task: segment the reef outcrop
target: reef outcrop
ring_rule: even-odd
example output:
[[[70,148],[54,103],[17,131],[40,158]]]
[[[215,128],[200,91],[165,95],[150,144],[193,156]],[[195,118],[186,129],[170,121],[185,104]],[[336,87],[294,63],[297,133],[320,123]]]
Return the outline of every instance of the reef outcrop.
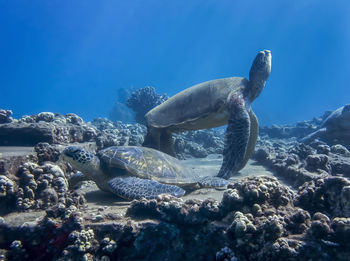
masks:
[[[56,114],[49,112],[42,112],[37,115],[25,116],[17,120],[12,119],[12,122],[0,124],[0,146],[33,146],[40,142],[46,142],[52,144],[80,142],[85,142],[94,140],[96,133],[95,129],[85,124],[83,120],[78,116],[72,113],[64,115]]]

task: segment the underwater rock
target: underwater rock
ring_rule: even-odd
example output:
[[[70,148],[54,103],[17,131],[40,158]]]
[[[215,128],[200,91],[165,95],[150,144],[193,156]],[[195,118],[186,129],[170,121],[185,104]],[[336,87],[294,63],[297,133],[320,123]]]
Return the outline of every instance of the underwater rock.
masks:
[[[332,175],[342,175],[342,176],[350,178],[350,157],[345,157],[338,155],[334,155],[334,154],[330,156],[330,163],[332,171]]]
[[[1,202],[0,213],[7,213],[14,210],[21,211],[32,209],[48,209],[46,208],[58,205],[62,210],[73,205],[80,206],[84,205],[85,201],[84,197],[73,191],[68,191],[68,182],[62,169],[58,166],[48,162],[42,165],[38,165],[37,163],[28,161],[21,166],[17,172],[13,173],[8,173],[7,176],[0,175],[0,185],[1,195],[0,200]]]
[[[312,212],[312,219],[308,210],[294,206],[296,194],[286,186],[280,184],[275,178],[265,177],[251,177],[237,181],[227,189],[221,202],[212,199],[202,200],[183,200],[166,195],[162,195],[153,200],[134,200],[128,208],[126,217],[112,221],[101,220],[97,222],[86,219],[81,210],[69,207],[72,211],[68,213],[57,207],[50,208],[45,217],[21,227],[11,227],[4,222],[0,223],[0,232],[4,237],[2,253],[8,258],[16,257],[21,253],[24,260],[30,260],[38,257],[61,260],[75,259],[84,260],[147,260],[158,261],[167,259],[172,260],[301,260],[330,260],[332,256],[338,260],[346,260],[349,254],[348,245],[350,226],[349,218],[341,216],[331,217],[322,211]]]
[[[134,217],[152,217],[161,219],[165,221],[172,222],[179,224],[188,225],[196,225],[203,224],[209,221],[210,219],[220,215],[218,205],[218,203],[208,199],[208,201],[192,200],[188,200],[184,202],[181,198],[177,198],[167,195],[157,197],[157,199],[149,200],[144,199],[138,200],[134,200],[131,204],[127,211],[127,215]]]
[[[155,88],[148,86],[145,87],[140,89],[132,93],[126,101],[126,105],[130,108],[135,112],[135,120],[136,122],[141,124],[145,124],[145,120],[144,115],[149,111],[158,105],[162,103],[168,99],[168,97],[166,94],[162,95],[157,94],[155,90]]]
[[[234,254],[234,253],[230,248],[226,247],[225,247],[220,250],[220,251],[216,253],[216,261],[237,261],[237,259]]]
[[[0,124],[0,145],[5,146],[33,146],[40,142],[45,142],[53,144],[80,142],[93,141],[96,136],[96,130],[90,126],[86,125],[80,117],[72,113],[64,115],[64,116],[47,112],[44,112],[37,115],[23,117],[20,119],[10,123]]]
[[[333,153],[331,148],[323,142],[318,142],[320,141],[310,143],[310,146],[298,142],[293,139],[287,139],[283,140],[277,139],[268,139],[265,137],[257,141],[256,151],[253,157],[256,160],[261,164],[274,171],[275,175],[285,178],[288,183],[297,189],[301,185],[305,182],[309,182],[315,179],[324,178],[331,176],[338,176],[349,177],[350,165],[350,157],[345,156],[348,154],[336,153],[338,154]]]
[[[306,163],[305,169],[312,172],[323,173],[324,171],[329,174],[331,174],[331,167],[330,165],[328,156],[327,156],[323,154],[316,154],[314,155],[310,155],[305,159]]]
[[[328,177],[313,180],[303,185],[299,188],[298,195],[296,199],[296,205],[305,209],[311,213],[319,212],[325,213],[331,217],[350,217],[350,180],[340,177]]]
[[[350,157],[350,153],[348,149],[344,146],[340,144],[332,145],[330,149],[332,153]]]
[[[13,194],[14,192],[14,182],[5,176],[1,175],[0,176],[0,197],[1,197],[5,196],[9,194]]]
[[[350,238],[350,218],[337,217],[333,219],[331,223],[331,227],[334,232],[333,239],[334,237],[334,241],[338,243],[346,246],[349,247],[350,243],[348,239]]]
[[[38,163],[41,164],[46,161],[49,161],[54,162],[58,161],[60,155],[60,151],[55,147],[47,143],[39,142],[41,143],[36,144],[34,148],[38,158]]]
[[[137,123],[135,124],[124,124],[119,121],[114,123],[106,119],[98,118],[91,122],[91,125],[95,126],[100,132],[98,134],[96,138],[96,144],[99,149],[106,148],[112,146],[141,146],[143,142],[143,138],[146,132],[146,126]]]
[[[204,158],[208,156],[208,154],[205,149],[201,146],[192,142],[187,142],[185,148],[186,149],[189,151],[189,154],[197,158]]]
[[[36,120],[38,122],[42,121],[47,122],[51,122],[53,121],[55,117],[54,113],[50,112],[42,112],[37,115]]]
[[[13,120],[10,116],[12,115],[12,111],[10,110],[5,110],[1,109],[0,112],[0,124],[7,123],[11,122]]]

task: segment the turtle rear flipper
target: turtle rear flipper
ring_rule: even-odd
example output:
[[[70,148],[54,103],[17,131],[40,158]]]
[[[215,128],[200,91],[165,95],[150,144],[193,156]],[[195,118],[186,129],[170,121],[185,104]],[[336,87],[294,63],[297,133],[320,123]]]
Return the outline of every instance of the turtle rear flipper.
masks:
[[[247,111],[243,97],[240,95],[233,94],[229,99],[230,107],[231,112],[226,132],[226,140],[224,149],[223,154],[223,162],[220,170],[217,177],[219,177],[227,179],[234,174],[244,167],[245,157],[247,150],[250,137],[250,132],[251,124],[249,112]]]
[[[175,157],[174,144],[172,136],[172,133],[167,131],[168,130],[164,129],[161,134],[160,139],[160,150],[165,153],[174,157]]]
[[[118,177],[111,179],[108,183],[111,192],[115,194],[120,197],[130,200],[143,198],[150,199],[156,198],[159,194],[169,194],[176,197],[180,197],[184,195],[185,191],[181,188],[173,185],[168,185],[159,183],[155,181],[146,179],[142,179],[135,177],[131,177],[121,178]]]
[[[251,108],[249,111],[250,123],[250,131],[249,140],[247,146],[246,152],[242,163],[242,168],[246,165],[253,153],[254,153],[255,149],[256,142],[258,138],[259,130],[258,120],[254,112],[253,112]]]
[[[144,139],[142,146],[152,148],[158,150],[160,150],[160,144],[161,132],[159,129],[151,127],[148,127],[147,129],[147,133]]]
[[[226,187],[229,183],[229,181],[225,179],[217,177],[214,177],[209,176],[201,178],[198,180],[198,184],[202,187],[206,187],[211,188],[211,187],[216,188],[221,188]]]

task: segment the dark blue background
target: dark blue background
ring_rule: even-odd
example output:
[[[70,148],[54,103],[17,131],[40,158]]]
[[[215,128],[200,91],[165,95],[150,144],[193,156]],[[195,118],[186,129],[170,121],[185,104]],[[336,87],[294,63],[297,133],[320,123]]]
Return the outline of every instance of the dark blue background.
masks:
[[[252,104],[261,124],[289,123],[318,116],[326,110],[334,109],[350,102],[349,76],[350,72],[350,0],[263,0],[202,0],[156,0],[98,1],[94,0],[74,1],[55,0],[45,1],[10,1],[0,0],[0,79],[1,93],[0,108],[13,109],[15,117],[46,111],[65,113],[74,112],[88,121],[95,117],[107,116],[117,97],[117,88],[130,87],[140,88],[151,84],[160,93],[166,93],[170,96],[194,84],[212,79],[233,76],[247,76],[253,59],[259,50],[271,49],[273,57],[272,74],[260,97]]]

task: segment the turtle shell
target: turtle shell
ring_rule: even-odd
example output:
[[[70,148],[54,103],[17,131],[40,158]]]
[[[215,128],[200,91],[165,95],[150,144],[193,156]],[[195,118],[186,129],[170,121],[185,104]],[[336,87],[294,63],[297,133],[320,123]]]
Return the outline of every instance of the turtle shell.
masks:
[[[226,78],[209,81],[195,85],[175,95],[150,111],[145,115],[148,125],[157,128],[168,128],[174,131],[193,130],[217,127],[227,124],[229,113],[227,109],[227,100],[230,93],[234,91],[241,91],[248,85],[248,80],[241,77],[229,77],[231,78]]]
[[[110,170],[117,169],[125,169],[128,175],[138,176],[137,177],[155,180],[163,183],[174,184],[191,184],[195,182],[198,177],[193,173],[188,170],[188,168],[183,166],[179,160],[169,155],[151,148],[132,146],[114,146],[102,150],[98,153],[101,163]]]

